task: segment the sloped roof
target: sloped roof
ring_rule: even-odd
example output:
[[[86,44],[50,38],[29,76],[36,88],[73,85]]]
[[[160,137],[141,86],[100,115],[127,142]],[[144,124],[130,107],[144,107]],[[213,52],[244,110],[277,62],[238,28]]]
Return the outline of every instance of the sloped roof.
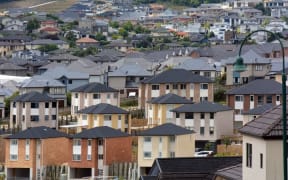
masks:
[[[205,77],[193,74],[193,73],[183,69],[170,69],[172,70],[167,70],[153,77],[143,81],[144,83],[151,84],[172,83],[212,83],[212,80],[209,79]]]
[[[193,103],[193,102],[185,98],[172,93],[167,93],[169,94],[166,94],[156,98],[153,98],[149,101],[147,102],[154,104],[189,104]]]
[[[266,94],[281,94],[282,92],[282,84],[274,80],[264,79],[259,79],[252,81],[247,84],[232,89],[227,91],[226,94],[231,95],[235,94],[239,95],[250,94],[259,94],[257,95]]]
[[[99,138],[111,138],[124,137],[128,137],[129,135],[119,130],[114,129],[110,127],[104,126],[100,126],[102,127],[97,127],[82,131],[83,132],[74,135],[73,138],[82,138],[87,139],[92,138],[90,139]]]
[[[247,123],[241,128],[238,130],[243,134],[245,134],[258,137],[261,137],[265,139],[282,139],[282,128],[283,130],[282,121],[282,105],[279,105],[267,111],[263,114],[257,118]],[[286,131],[288,130],[287,128]]]
[[[56,80],[43,77],[35,76],[33,77],[25,80],[20,83],[17,84],[17,86],[21,88],[25,88],[30,87],[28,88],[37,87],[65,87],[65,85],[60,82],[61,81]]]
[[[146,130],[143,131],[138,134],[138,136],[167,136],[182,135],[196,133],[192,130],[189,130],[185,128],[181,127],[171,123],[166,123],[161,125],[160,125],[150,129]]]
[[[193,70],[210,71],[216,71],[216,68],[213,63],[214,59],[213,61],[212,58],[210,63],[208,58],[190,58],[181,63],[177,66],[176,65],[175,69],[180,69]]]
[[[84,114],[128,114],[129,112],[120,108],[116,106],[110,105],[112,104],[101,103],[100,104],[94,105],[88,107],[78,111],[77,113]]]
[[[48,77],[56,79],[59,79],[63,77],[64,76],[68,78],[69,79],[83,79],[88,80],[89,78],[89,74],[87,73],[75,71],[70,70],[69,71],[67,67],[61,67],[63,66],[58,67],[58,66],[52,69],[49,69],[40,76],[44,77]]]
[[[147,71],[147,70],[138,64],[124,64],[116,70],[112,72],[109,72],[108,76],[112,76],[110,77],[117,76],[125,76],[123,77],[130,76],[152,76],[152,73]]]
[[[27,93],[20,95],[19,95],[12,100],[15,102],[42,102],[53,101],[55,100],[47,95],[48,94],[44,94],[34,91]]]
[[[63,133],[48,127],[44,126],[39,126],[41,127],[33,127],[20,132],[13,135],[6,137],[8,139],[43,139],[52,138],[65,137],[69,137],[67,134]]]
[[[103,84],[99,83],[95,83],[97,82],[93,83],[90,83],[83,85],[71,90],[71,92],[83,92],[87,93],[100,92],[117,92],[119,91]]]
[[[258,53],[254,52],[256,51],[251,49],[246,52],[241,54],[241,56],[243,59],[243,63],[246,64],[269,64],[270,62],[271,61],[267,58],[260,56]],[[235,57],[231,57],[226,60],[226,64],[233,64],[235,63],[237,58]]]
[[[185,104],[179,107],[172,110],[170,111],[175,112],[181,113],[190,112],[216,112],[232,110],[233,109],[227,106],[217,103],[205,101],[203,101],[198,103],[192,104]]]
[[[98,41],[94,39],[88,37],[84,37],[84,38],[79,39],[75,42],[78,43],[98,43]]]
[[[242,180],[242,163],[239,163],[239,164],[218,170],[215,174],[218,176],[222,177],[229,180]]]
[[[8,63],[2,63],[0,66],[0,70],[26,70],[26,68],[16,65],[10,62],[6,62]]]
[[[276,106],[271,103],[267,104],[265,104],[261,106],[259,106],[255,108],[251,109],[248,111],[243,113],[243,114],[254,115],[260,115],[269,110],[273,108],[274,106]]]

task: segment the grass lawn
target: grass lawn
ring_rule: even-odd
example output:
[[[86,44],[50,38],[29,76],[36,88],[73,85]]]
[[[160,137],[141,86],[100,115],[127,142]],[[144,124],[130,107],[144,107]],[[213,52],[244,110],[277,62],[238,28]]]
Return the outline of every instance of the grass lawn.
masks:
[[[35,10],[40,11],[44,11],[48,13],[57,13],[62,11],[68,8],[77,2],[79,0],[57,0],[57,2],[45,5],[35,8]]]

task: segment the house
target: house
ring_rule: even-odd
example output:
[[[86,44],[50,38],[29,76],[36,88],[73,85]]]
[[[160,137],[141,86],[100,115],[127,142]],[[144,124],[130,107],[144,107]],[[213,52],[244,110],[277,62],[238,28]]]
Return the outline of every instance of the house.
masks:
[[[58,103],[59,108],[62,108],[67,106],[66,87],[66,86],[57,80],[36,76],[32,77],[32,78],[24,80],[21,82],[17,84],[18,89],[20,94],[23,94],[31,92],[36,91],[40,93],[46,94],[50,97],[57,101]]]
[[[26,26],[23,21],[20,20],[15,18],[5,17],[2,19],[2,23],[0,23],[4,26],[4,30],[13,31],[25,31],[26,27]]]
[[[127,133],[130,132],[131,124],[131,118],[128,111],[125,110],[113,105],[104,103],[100,103],[96,105],[92,105],[78,111],[77,110],[77,114],[78,124],[82,127],[78,128],[78,132],[81,132],[83,126],[83,129],[90,129],[94,127],[107,126],[116,129],[120,130]]]
[[[165,124],[149,129],[143,131],[138,134],[138,175],[147,175],[153,164],[154,158],[170,158],[189,157],[193,157],[195,150],[195,140],[194,131],[183,128],[175,125],[171,123],[165,123]],[[185,148],[182,147],[185,143]]]
[[[69,162],[69,174],[68,179],[74,179],[86,177],[90,177],[94,178],[97,176],[105,176],[105,177],[114,175],[108,170],[113,166],[113,163],[130,162],[132,161],[132,138],[127,134],[109,127],[104,126],[102,127],[97,127],[90,129],[84,131],[73,136],[71,142],[71,146],[67,154],[68,154],[71,160]]]
[[[213,84],[212,80],[208,79],[208,78],[193,74],[193,73],[183,69],[171,69],[165,71],[150,78],[143,80],[139,88],[139,97],[138,104],[140,108],[148,108],[146,102],[153,98],[161,96],[168,93],[173,93],[191,100],[194,102],[199,102],[204,100],[213,101]]]
[[[230,174],[225,174],[224,179],[222,179],[224,172],[222,172],[226,169],[241,165],[242,160],[241,157],[205,157],[207,158],[199,157],[198,158],[192,157],[183,157],[179,158],[156,158],[148,175],[140,177],[141,180],[164,180],[168,179],[175,180],[195,179],[212,180],[240,180],[242,176],[239,178],[239,172],[237,171],[242,169],[236,169],[236,172],[232,171],[227,171],[232,173]]]
[[[40,30],[44,28],[50,27],[53,28],[57,28],[57,22],[53,20],[48,20],[44,21],[41,21],[40,24],[40,29],[39,27]]]
[[[5,116],[5,99],[8,94],[6,93],[10,93],[6,88],[2,87],[0,89],[0,119],[4,118]]]
[[[254,119],[258,117],[267,111],[273,108],[274,107],[276,106],[271,103],[267,104],[264,104],[262,105],[249,110],[247,112],[243,112],[243,125],[244,125]]]
[[[282,114],[283,108],[279,105],[267,111],[257,118],[245,124],[239,131],[243,137],[243,162],[242,166],[243,172],[243,179],[247,180],[258,179],[268,180],[273,179],[278,180],[283,179],[283,147]]]
[[[69,48],[69,44],[67,42],[60,40],[43,39],[36,39],[32,41],[25,44],[25,48],[30,50],[33,49],[38,49],[42,46],[47,45],[55,45],[60,49],[67,49]]]
[[[125,53],[129,51],[134,49],[132,44],[124,42],[118,41],[111,41],[108,45],[104,46],[108,48],[113,48],[121,52]]]
[[[229,136],[233,135],[234,110],[227,106],[212,102],[203,101],[198,103],[192,104],[185,104],[181,106],[171,110],[173,113],[173,119],[176,119],[175,124],[195,131],[196,145],[197,148],[204,148],[207,142],[212,143],[214,147],[218,144],[224,135]]]
[[[42,126],[27,129],[18,133],[6,137],[5,142],[5,174],[7,179],[40,179],[38,180],[50,179],[48,172],[49,166],[53,166],[59,168],[63,163],[67,163],[67,160],[72,156],[66,151],[70,149],[69,144],[69,140],[68,135],[57,131],[48,127]]]
[[[148,126],[155,126],[167,123],[172,123],[176,124],[175,119],[171,110],[176,108],[184,104],[192,104],[193,102],[187,99],[172,93],[170,93],[154,98],[147,102],[149,108],[145,110],[145,114],[148,119]]]
[[[58,102],[54,99],[45,94],[33,91],[31,92],[16,96],[10,103],[10,119],[9,126],[12,128],[19,128],[20,130],[24,130],[32,127],[45,126],[56,129],[58,128]]]
[[[138,88],[141,81],[147,78],[152,76],[152,73],[146,70],[145,68],[138,64],[123,64],[123,65],[119,67],[114,71],[112,72],[108,72],[108,85],[111,87],[119,90],[122,97],[138,97],[139,91],[138,93]]]
[[[23,67],[13,64],[15,63],[9,62],[5,62],[0,64],[0,73],[4,75],[17,76],[26,76],[27,74],[27,69]]]
[[[271,67],[270,65],[271,63],[269,59],[261,56],[256,53],[255,51],[251,50],[249,50],[249,51],[241,55],[242,56],[244,65],[246,65],[246,70],[242,72],[238,72],[234,71],[234,67],[233,66],[236,61],[236,57],[228,58],[225,65],[226,79],[226,85],[238,85],[245,84],[255,79],[264,78],[266,74],[270,71]]]
[[[239,126],[241,127],[244,119],[243,114],[243,113],[262,105],[267,104],[279,105],[281,103],[282,99],[282,84],[277,82],[273,80],[261,79],[257,80],[254,80],[249,83],[232,89],[227,91],[226,93],[226,97],[227,105],[232,108],[235,109],[235,123],[240,125]]]
[[[93,105],[96,105],[100,103],[105,103],[117,106],[121,105],[120,104],[120,100],[119,91],[103,84],[97,83],[88,83],[71,90],[71,114],[73,115],[77,113],[77,111]]]
[[[50,63],[59,63],[66,64],[66,65],[78,60],[79,58],[79,57],[71,55],[72,54],[66,53],[61,53],[57,54],[54,54],[49,56],[47,59]]]
[[[97,40],[87,37],[83,37],[85,38],[81,38],[77,40],[76,41],[76,45],[81,48],[85,49],[91,47],[97,47],[99,46],[99,42]]]
[[[126,55],[122,52],[118,51],[114,49],[104,49],[102,50],[98,53],[95,55],[94,56],[96,57],[90,57],[92,56],[85,57],[90,59],[93,61],[98,64],[113,63],[124,57]]]

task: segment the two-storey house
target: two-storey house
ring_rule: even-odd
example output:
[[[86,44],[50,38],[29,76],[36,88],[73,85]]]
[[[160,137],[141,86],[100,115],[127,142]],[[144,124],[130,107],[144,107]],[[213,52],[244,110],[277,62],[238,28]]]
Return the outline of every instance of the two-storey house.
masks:
[[[138,139],[138,175],[144,175],[148,174],[152,166],[154,159],[156,158],[193,157],[195,150],[195,140],[194,131],[183,128],[171,123],[165,123],[165,124],[140,132]],[[182,146],[185,145],[185,148]]]
[[[140,108],[147,108],[147,101],[165,94],[172,93],[191,100],[194,102],[198,102],[206,100],[207,101],[213,101],[213,81],[208,78],[201,76],[193,74],[193,73],[183,69],[170,69],[172,70],[167,70],[150,78],[143,80],[139,88],[139,98],[138,103]]]
[[[163,124],[168,122],[173,123],[175,123],[175,119],[173,116],[173,112],[171,112],[171,110],[180,106],[184,104],[190,104],[194,103],[192,101],[180,96],[179,96],[175,94],[169,93],[155,98],[154,98],[147,102],[148,104],[148,109],[145,109],[146,113],[146,117],[148,118],[148,125],[151,126],[155,126]]]
[[[92,180],[96,176],[110,176],[114,174],[109,173],[109,166],[112,166],[113,163],[130,162],[132,161],[132,138],[127,134],[118,130],[105,126],[101,127],[96,127],[82,132],[73,136],[71,140],[71,144],[70,153],[68,153],[72,158],[69,162],[69,174],[68,179],[74,179],[86,177],[92,177]]]
[[[40,126],[27,129],[16,134],[8,136],[5,140],[5,174],[7,179],[27,179],[31,180],[36,179],[43,180],[48,179],[47,174],[47,166],[60,166],[64,163],[66,163],[70,156],[67,152],[69,148],[69,139],[67,134],[62,133],[50,128],[44,126]]]
[[[118,107],[113,105],[104,103],[101,103],[96,105],[92,105],[86,108],[79,110],[77,113],[78,124],[82,127],[78,129],[78,133],[82,131],[82,128],[86,129],[89,129],[95,127],[103,126],[107,126],[116,129],[118,129],[124,132],[130,132],[130,125],[131,121],[130,117],[129,112]]]
[[[108,86],[103,84],[97,83],[90,83],[83,85],[71,90],[71,114],[74,115],[76,114],[78,110],[83,109],[90,106],[99,104],[100,103],[105,103],[117,106],[121,105],[120,104],[120,102],[119,91]]]
[[[176,120],[174,124],[196,131],[196,148],[204,148],[207,142],[214,143],[215,147],[220,142],[222,135],[233,135],[234,110],[229,107],[220,104],[212,102],[204,101],[199,103],[191,104],[185,104],[179,107],[172,110],[173,114],[173,118]]]
[[[23,94],[16,97],[11,101],[10,108],[10,120],[9,124],[10,128],[19,128],[22,130],[33,127],[41,126],[45,126],[57,129],[58,127],[58,102],[52,98],[45,94],[33,91],[28,93]]]
[[[243,118],[243,113],[262,105],[267,104],[279,105],[281,103],[282,95],[282,84],[273,80],[262,79],[258,79],[258,80],[251,81],[250,83],[232,89],[227,91],[226,93],[226,97],[227,105],[235,110],[235,122],[236,126],[241,127],[242,126]]]
[[[265,104],[261,106],[259,106],[249,110],[248,111],[243,113],[243,125],[244,125],[254,119],[258,117],[267,111],[273,108],[274,107],[276,106],[270,103],[269,104]]]

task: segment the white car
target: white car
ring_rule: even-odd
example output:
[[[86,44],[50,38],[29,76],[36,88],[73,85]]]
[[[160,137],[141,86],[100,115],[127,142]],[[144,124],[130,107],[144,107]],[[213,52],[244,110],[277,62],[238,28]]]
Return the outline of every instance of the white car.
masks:
[[[200,152],[196,152],[194,155],[194,157],[207,157],[213,154],[213,151],[198,151]]]

